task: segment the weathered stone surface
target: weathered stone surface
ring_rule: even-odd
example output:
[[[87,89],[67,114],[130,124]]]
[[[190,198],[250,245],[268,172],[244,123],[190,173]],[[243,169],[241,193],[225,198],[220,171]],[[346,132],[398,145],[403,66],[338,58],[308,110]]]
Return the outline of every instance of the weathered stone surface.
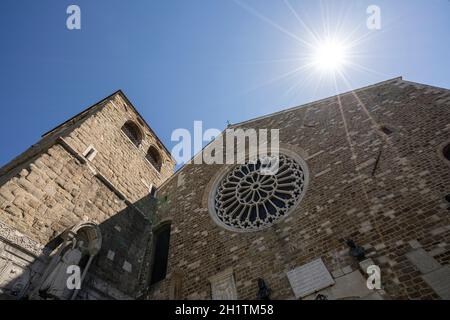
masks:
[[[236,288],[235,281],[232,268],[229,268],[209,278],[211,285],[211,298],[214,300],[235,300],[238,298]]]
[[[441,298],[446,300],[450,300],[450,266],[444,266],[427,274],[422,276],[427,283]]]
[[[411,262],[421,273],[425,274],[440,268],[441,265],[429,254],[424,250],[424,249],[420,248],[413,251],[407,253],[406,255]]]
[[[89,276],[101,280],[110,287],[107,291],[121,292],[123,296],[134,297],[141,289],[148,277],[148,265],[143,262],[143,256],[150,250],[151,228],[150,218],[153,200],[148,195],[148,187],[141,181],[158,186],[172,174],[173,161],[151,129],[142,124],[138,124],[143,134],[142,142],[138,149],[120,129],[128,119],[140,123],[139,116],[120,92],[112,96],[90,109],[73,121],[64,124],[48,134],[38,143],[0,170],[0,238],[11,243],[45,262],[49,252],[42,250],[46,246],[53,246],[52,241],[64,231],[82,221],[90,221],[98,224],[103,236],[103,246],[95,258],[89,270]],[[153,145],[160,153],[163,162],[161,172],[157,172],[145,157],[147,149]],[[88,160],[83,159],[82,153],[90,145],[94,146],[98,154]],[[106,186],[103,180],[96,178],[99,172],[111,183]],[[34,261],[28,261],[29,266],[24,266],[24,273],[34,267]],[[89,290],[89,280],[79,296],[83,297]],[[137,207],[147,208],[146,217]],[[0,277],[6,271],[0,269]],[[108,298],[112,294],[105,293]]]
[[[287,272],[287,276],[294,292],[296,298],[301,298],[310,294],[318,291],[334,284],[334,280],[321,259],[317,259]]]
[[[177,283],[177,297],[189,299],[211,299],[210,278],[225,269],[232,268],[237,298],[254,299],[257,294],[257,278],[263,278],[271,289],[273,299],[295,299],[286,272],[321,257],[325,265],[338,278],[352,275],[359,266],[349,255],[345,240],[352,239],[366,249],[366,256],[380,264],[383,288],[388,297],[396,299],[438,299],[440,294],[430,279],[426,280],[405,255],[412,249],[421,247],[434,255],[434,259],[443,267],[449,264],[450,226],[448,220],[447,202],[443,199],[450,184],[449,162],[444,159],[440,148],[450,141],[450,91],[395,79],[348,93],[238,124],[234,128],[280,129],[280,145],[304,158],[310,172],[310,183],[303,199],[287,218],[262,231],[247,233],[238,233],[223,229],[211,219],[207,203],[216,174],[225,167],[220,165],[188,164],[172,176],[173,161],[151,129],[147,127],[123,94],[117,93],[45,135],[38,143],[0,170],[0,221],[11,229],[3,240],[28,254],[40,255],[41,247],[54,245],[53,240],[78,221],[91,221],[98,224],[104,237],[102,248],[94,260],[79,298],[94,299],[133,298],[146,293],[152,262],[152,228],[163,222],[171,221],[171,234],[167,278],[149,287],[149,299],[174,297],[174,283]],[[138,147],[120,130],[128,119],[140,125],[144,139]],[[161,172],[157,172],[145,158],[149,146],[155,146],[163,157]],[[89,160],[81,155],[91,144],[98,152]],[[158,187],[158,202],[147,195],[151,184]],[[392,129],[392,134],[386,135],[380,128],[383,124]],[[0,240],[0,252],[6,252]],[[38,243],[38,250],[31,244]]]

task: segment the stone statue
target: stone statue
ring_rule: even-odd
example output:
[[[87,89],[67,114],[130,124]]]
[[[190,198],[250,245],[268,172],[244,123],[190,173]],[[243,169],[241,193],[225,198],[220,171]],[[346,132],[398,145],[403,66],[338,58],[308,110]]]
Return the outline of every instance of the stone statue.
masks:
[[[270,300],[271,289],[269,288],[263,279],[259,278],[258,281],[258,285],[259,289],[257,295],[257,299],[260,300]]]
[[[352,240],[347,240],[346,243],[349,247],[350,248],[349,252],[350,256],[354,257],[355,258],[359,261],[361,261],[365,259],[365,251],[363,247],[356,245],[354,241]]]
[[[83,241],[76,241],[76,239],[73,239],[72,247],[65,252],[60,260],[45,280],[41,286],[39,290],[39,295],[44,298],[65,299],[65,292],[67,288],[67,280],[68,276],[67,271],[68,267],[72,265],[78,265],[83,255]]]

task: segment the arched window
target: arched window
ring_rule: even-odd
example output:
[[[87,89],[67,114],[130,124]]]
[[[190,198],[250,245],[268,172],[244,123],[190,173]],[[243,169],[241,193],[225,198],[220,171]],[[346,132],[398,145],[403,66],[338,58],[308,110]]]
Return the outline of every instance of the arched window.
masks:
[[[166,223],[158,227],[153,233],[154,245],[154,249],[151,278],[150,281],[150,285],[154,284],[166,278],[169,251],[171,224]]]
[[[443,156],[444,156],[446,160],[450,161],[450,143],[445,146],[444,147],[442,150]]]
[[[143,136],[141,131],[137,124],[136,125],[133,121],[129,120],[122,126],[122,130],[126,135],[133,143],[136,147],[139,147],[141,143]]]
[[[160,172],[162,165],[162,160],[160,155],[157,149],[153,146],[151,146],[148,150],[146,157],[147,159],[153,166],[158,172]]]

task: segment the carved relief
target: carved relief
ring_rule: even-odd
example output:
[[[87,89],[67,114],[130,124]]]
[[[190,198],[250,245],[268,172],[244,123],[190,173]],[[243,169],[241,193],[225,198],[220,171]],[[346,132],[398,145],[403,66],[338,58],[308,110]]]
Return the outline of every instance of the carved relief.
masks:
[[[211,286],[211,294],[212,300],[237,300],[237,292],[233,272],[232,268],[229,268],[210,278],[209,279]]]
[[[32,277],[40,272],[45,262],[42,258],[45,257],[46,251],[42,245],[28,237],[11,227],[0,221],[0,292],[6,299],[20,299],[26,295],[31,283]]]
[[[0,238],[0,293],[12,299],[20,299],[25,295],[30,285],[33,263],[36,259],[32,256],[23,250],[13,247],[7,243],[4,243]],[[37,270],[40,262],[38,261],[34,270],[35,274]]]
[[[255,162],[249,160],[244,164],[233,168],[218,178],[210,193],[209,202],[210,215],[217,224],[231,231],[244,232],[256,231],[269,227],[289,214],[297,207],[305,194],[309,178],[309,172],[305,161],[297,155],[288,155],[281,152],[278,156],[278,170],[273,174],[266,174],[264,170],[266,166],[265,162],[259,159]]]
[[[82,222],[64,232],[62,236],[63,242],[57,249],[45,271],[41,279],[39,284],[33,292],[32,297],[38,299],[54,299],[63,300],[74,299],[78,293],[78,290],[74,289],[69,290],[67,287],[67,280],[69,276],[67,272],[69,266],[79,266],[82,272],[80,283],[82,283],[91,264],[93,259],[100,249],[102,243],[102,239],[100,231],[96,224],[86,222]]]
[[[26,291],[29,285],[30,281],[30,273],[29,269],[25,269],[12,262],[7,262],[3,269],[1,270],[0,275],[0,294],[6,294],[15,298],[18,299],[22,298]]]
[[[15,229],[11,227],[0,221],[0,239],[2,238],[11,243],[17,245],[17,246],[26,250],[36,256],[39,256],[46,253],[43,246],[37,242],[26,236],[22,234]]]

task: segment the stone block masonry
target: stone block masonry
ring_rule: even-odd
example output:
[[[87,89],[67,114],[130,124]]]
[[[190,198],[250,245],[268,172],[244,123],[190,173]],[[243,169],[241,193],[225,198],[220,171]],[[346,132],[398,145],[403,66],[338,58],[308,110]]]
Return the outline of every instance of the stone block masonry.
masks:
[[[29,238],[36,246],[53,250],[52,242],[67,229],[83,221],[88,221],[98,225],[103,237],[102,248],[93,261],[86,279],[84,290],[78,294],[78,298],[134,298],[146,286],[148,275],[148,263],[144,260],[151,243],[152,213],[153,199],[149,195],[149,185],[158,186],[172,174],[174,163],[169,154],[155,135],[146,125],[122,93],[118,92],[99,103],[45,135],[42,140],[2,169],[0,179],[0,221],[22,235],[14,241],[0,234],[0,241],[21,247],[20,237]],[[138,124],[143,133],[142,142],[137,148],[121,130],[124,123],[131,120]],[[146,158],[146,152],[151,145],[158,149],[162,159],[162,166],[159,173]],[[30,293],[42,274],[42,269],[40,274],[30,275],[28,286]],[[87,159],[82,155],[88,147],[95,147],[96,155]],[[4,281],[2,291],[8,293],[15,284]],[[48,253],[37,254],[44,265],[49,263]],[[32,261],[24,264],[23,273],[32,268]],[[22,247],[23,252],[30,255],[30,248]],[[0,268],[0,277],[8,270]]]

